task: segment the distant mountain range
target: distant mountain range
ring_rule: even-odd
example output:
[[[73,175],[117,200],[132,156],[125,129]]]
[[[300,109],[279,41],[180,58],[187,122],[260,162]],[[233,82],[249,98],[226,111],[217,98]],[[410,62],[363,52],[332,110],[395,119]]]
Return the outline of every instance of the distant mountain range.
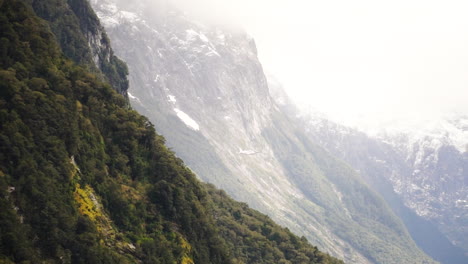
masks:
[[[297,118],[306,125],[309,137],[336,156],[346,161],[362,175],[366,182],[381,194],[403,220],[418,245],[434,258],[445,263],[465,263],[467,259],[467,233],[468,207],[466,202],[468,197],[468,154],[465,147],[468,141],[467,116],[459,115],[415,126],[390,126],[379,132],[372,131],[371,135],[333,122],[315,113],[296,113]]]

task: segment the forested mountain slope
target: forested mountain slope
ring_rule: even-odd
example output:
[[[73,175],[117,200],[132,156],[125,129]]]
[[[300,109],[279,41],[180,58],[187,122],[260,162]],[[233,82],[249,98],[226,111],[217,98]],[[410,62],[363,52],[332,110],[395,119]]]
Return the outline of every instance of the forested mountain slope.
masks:
[[[201,185],[189,169],[164,146],[164,139],[157,134],[148,120],[129,108],[126,98],[115,91],[125,93],[119,85],[113,88],[107,84],[97,68],[91,73],[92,66],[84,59],[63,54],[66,44],[58,45],[56,35],[49,29],[55,26],[40,19],[34,13],[29,1],[11,0],[0,0],[0,179],[0,263],[273,263],[340,263],[274,223],[266,217],[233,200],[214,188]],[[60,32],[62,26],[77,28],[74,20],[60,25],[53,32]],[[56,1],[56,7],[61,8],[78,1]],[[73,32],[81,38],[87,39],[78,32]]]

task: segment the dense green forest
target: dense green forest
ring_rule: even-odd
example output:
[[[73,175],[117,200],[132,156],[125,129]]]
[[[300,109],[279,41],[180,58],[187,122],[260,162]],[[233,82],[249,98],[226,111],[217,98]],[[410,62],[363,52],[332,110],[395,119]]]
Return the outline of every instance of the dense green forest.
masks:
[[[201,184],[183,162],[165,147],[163,138],[156,133],[151,123],[144,117],[130,109],[124,96],[126,80],[121,79],[127,69],[123,63],[109,60],[111,68],[90,66],[87,54],[93,54],[86,46],[80,46],[81,51],[67,45],[77,38],[86,39],[81,30],[87,25],[81,23],[87,16],[98,25],[90,9],[76,8],[88,6],[86,1],[36,1],[0,0],[0,263],[200,263],[343,263],[321,252],[306,241],[273,223],[268,217],[250,209],[244,204],[236,202],[214,187]],[[69,14],[64,21],[53,20],[59,11]],[[43,20],[36,16],[35,11],[47,19]],[[81,15],[75,16],[78,9]]]
[[[249,208],[246,204],[237,202],[228,197],[225,192],[221,190],[217,190],[212,186],[208,186],[209,196],[213,201],[216,224],[220,231],[221,236],[225,239],[227,247],[233,256],[235,256],[234,263],[342,263],[341,261],[331,260],[328,255],[322,253],[315,247],[311,247],[308,243],[305,237],[299,238],[286,229],[280,227],[272,221],[269,217]]]

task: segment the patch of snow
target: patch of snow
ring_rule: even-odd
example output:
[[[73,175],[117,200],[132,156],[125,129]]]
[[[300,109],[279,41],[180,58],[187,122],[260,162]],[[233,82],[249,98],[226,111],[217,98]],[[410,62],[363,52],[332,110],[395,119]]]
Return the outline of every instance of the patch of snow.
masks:
[[[252,155],[256,154],[257,152],[253,150],[244,150],[240,149],[239,152],[239,154]]]
[[[160,50],[159,48],[157,51],[159,57],[162,58],[163,56],[163,55]]]
[[[421,188],[417,185],[413,183],[409,186],[409,189],[414,190],[412,191],[421,190]]]
[[[127,92],[128,95],[130,99],[141,103],[140,99],[134,96],[129,92]]]
[[[91,3],[95,9],[96,13],[100,20],[102,25],[106,28],[112,28],[117,26],[123,23],[127,23],[134,24],[137,22],[139,22],[146,26],[146,22],[139,17],[136,13],[122,10],[119,10],[116,4],[108,1],[102,1],[105,3],[99,4],[94,0]],[[133,25],[132,28],[133,31],[138,31],[139,29],[137,26]]]
[[[194,120],[188,115],[184,112],[179,109],[175,108],[174,109],[174,110],[181,121],[190,128],[196,131],[199,131],[200,129],[198,123]]]
[[[201,40],[205,42],[209,42],[208,38],[202,33],[200,33],[199,36]]]
[[[177,101],[175,96],[173,95],[168,95],[169,100],[168,101],[172,103],[176,103]]]
[[[195,31],[193,29],[189,29],[187,30],[186,31],[186,35],[188,40],[192,40],[196,38],[196,36],[197,38],[199,34]]]
[[[101,24],[106,28],[112,28],[117,26],[118,24],[119,26],[119,21],[115,18],[110,16],[106,16],[101,12],[96,12],[97,15],[100,19]]]
[[[114,13],[118,12],[118,11],[117,7],[115,3],[106,2],[106,3],[102,5],[102,8],[108,11],[109,12]]]
[[[223,35],[225,34],[220,31],[217,36],[219,40],[221,40],[223,43],[225,41],[226,37],[227,36]]]
[[[376,133],[372,136],[380,139],[384,139],[392,145],[399,147],[406,147],[409,152],[430,150],[438,150],[441,146],[448,145],[454,146],[456,148],[462,153],[468,151],[468,129],[466,129],[466,124],[468,120],[467,116],[449,116],[427,121],[423,123],[413,124],[408,121],[404,121],[390,125],[381,131]]]
[[[192,29],[188,29],[187,31],[186,29],[186,41],[179,39],[178,40],[179,44],[183,46],[190,46],[189,42],[193,42],[197,40],[200,40],[206,44],[202,45],[201,45],[197,47],[193,47],[192,50],[197,53],[199,53],[204,52],[206,56],[210,57],[212,56],[216,56],[220,57],[220,55],[216,50],[214,46],[210,41],[205,34],[197,32],[196,31]]]
[[[221,55],[215,50],[211,48],[210,47],[210,51],[205,54],[205,55],[209,57],[214,56],[221,57]]]
[[[198,38],[204,42],[209,42],[208,38],[202,33],[199,33],[192,29],[188,29],[187,31],[186,29],[187,39],[190,41],[192,41]]]
[[[139,20],[139,18],[137,14],[131,12],[125,11],[120,11],[120,17],[126,20],[131,23],[137,22],[135,21]]]
[[[455,204],[456,207],[463,207],[468,208],[468,201],[466,200],[460,200],[460,199],[456,201]]]

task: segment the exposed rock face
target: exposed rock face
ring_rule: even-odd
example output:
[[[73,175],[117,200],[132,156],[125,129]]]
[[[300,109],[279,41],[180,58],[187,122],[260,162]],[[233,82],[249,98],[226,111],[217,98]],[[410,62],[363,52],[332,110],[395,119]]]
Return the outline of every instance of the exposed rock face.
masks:
[[[145,20],[135,13],[127,11],[119,11],[113,3],[100,1],[96,10],[113,39],[113,45],[131,67],[129,79],[132,85],[129,95],[134,107],[153,118],[156,127],[167,139],[170,146],[196,171],[210,169],[202,167],[213,167],[213,159],[220,159],[209,154],[204,165],[198,160],[207,153],[187,153],[186,148],[195,148],[203,144],[202,148],[209,152],[229,153],[235,160],[218,161],[219,168],[209,174],[232,174],[231,169],[240,170],[236,163],[243,159],[255,159],[269,146],[259,136],[264,128],[271,122],[270,112],[273,106],[268,92],[268,88],[261,65],[258,61],[254,41],[242,32],[234,32],[226,33],[218,29],[208,28],[190,22],[180,13],[176,11],[167,12],[152,20]],[[203,179],[217,184],[224,189],[231,190],[245,184],[251,186],[252,182],[242,183],[236,180],[215,180],[205,177],[205,173],[198,173]],[[182,135],[175,128],[183,130],[186,135]],[[232,166],[229,170],[223,166]],[[256,178],[252,174],[249,178]]]
[[[130,84],[129,96],[133,106],[155,123],[156,129],[166,137],[168,145],[204,180],[224,189],[232,196],[264,212],[296,233],[306,237],[321,248],[352,263],[389,263],[432,262],[414,244],[403,225],[379,196],[365,186],[356,173],[347,166],[307,139],[302,128],[288,118],[271,97],[268,84],[257,56],[254,40],[241,31],[200,24],[189,19],[182,13],[162,3],[156,9],[148,8],[144,1],[127,4],[123,2],[107,0],[93,0],[92,4],[111,38],[115,52],[129,64]]]

